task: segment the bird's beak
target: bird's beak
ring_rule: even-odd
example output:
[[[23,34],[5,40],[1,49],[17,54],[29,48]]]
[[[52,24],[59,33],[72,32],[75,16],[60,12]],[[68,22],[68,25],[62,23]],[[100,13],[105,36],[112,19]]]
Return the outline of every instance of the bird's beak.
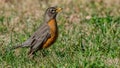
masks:
[[[62,11],[62,8],[58,8],[57,7],[56,12],[58,12]]]

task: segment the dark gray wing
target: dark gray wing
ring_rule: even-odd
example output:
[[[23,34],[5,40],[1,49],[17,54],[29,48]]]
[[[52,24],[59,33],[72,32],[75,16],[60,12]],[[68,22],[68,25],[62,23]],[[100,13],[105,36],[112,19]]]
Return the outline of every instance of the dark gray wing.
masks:
[[[50,34],[46,32],[42,35],[42,36],[37,39],[32,47],[32,51],[33,49],[34,51],[39,49],[42,48],[44,41],[45,43],[48,39],[49,37],[50,39]]]
[[[23,43],[20,45],[14,46],[9,50],[18,48],[23,47],[31,47],[35,49],[36,47],[36,49],[40,47],[42,47],[42,43],[46,42],[48,38],[52,37],[51,36],[50,33],[50,29],[47,23],[44,23],[43,25],[39,27],[37,31],[27,40]]]
[[[49,37],[50,39],[51,34],[50,36],[50,29],[48,25],[47,24],[46,22],[45,24],[38,29],[31,37],[30,39],[32,39],[31,42],[31,44],[30,44],[33,49],[35,49],[41,47],[42,47],[42,43],[46,42]]]

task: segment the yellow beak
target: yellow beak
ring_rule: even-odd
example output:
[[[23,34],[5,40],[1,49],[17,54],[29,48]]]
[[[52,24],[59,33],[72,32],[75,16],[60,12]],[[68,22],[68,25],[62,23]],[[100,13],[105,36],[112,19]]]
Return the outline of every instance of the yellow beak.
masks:
[[[56,12],[58,12],[62,11],[62,8],[58,8],[57,7]]]

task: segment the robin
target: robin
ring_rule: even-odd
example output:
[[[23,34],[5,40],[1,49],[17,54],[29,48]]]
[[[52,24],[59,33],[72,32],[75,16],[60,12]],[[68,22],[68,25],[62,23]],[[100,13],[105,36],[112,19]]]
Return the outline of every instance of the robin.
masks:
[[[31,37],[23,43],[21,45],[15,46],[11,49],[14,49],[22,47],[30,47],[30,51],[28,53],[29,57],[31,55],[35,55],[33,54],[39,50],[44,49],[42,48],[47,48],[53,44],[57,38],[58,36],[58,28],[56,18],[56,16],[58,13],[59,12],[63,9],[55,7],[54,7],[49,7],[46,11],[44,17],[45,15],[44,20],[44,22],[32,36],[31,34]]]

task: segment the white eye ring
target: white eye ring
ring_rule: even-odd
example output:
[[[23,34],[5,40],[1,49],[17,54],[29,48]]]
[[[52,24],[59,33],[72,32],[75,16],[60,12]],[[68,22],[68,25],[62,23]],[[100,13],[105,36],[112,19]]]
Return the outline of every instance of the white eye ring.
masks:
[[[52,13],[55,13],[55,10],[52,10]]]
[[[51,13],[55,13],[55,10],[51,9],[50,10]]]

